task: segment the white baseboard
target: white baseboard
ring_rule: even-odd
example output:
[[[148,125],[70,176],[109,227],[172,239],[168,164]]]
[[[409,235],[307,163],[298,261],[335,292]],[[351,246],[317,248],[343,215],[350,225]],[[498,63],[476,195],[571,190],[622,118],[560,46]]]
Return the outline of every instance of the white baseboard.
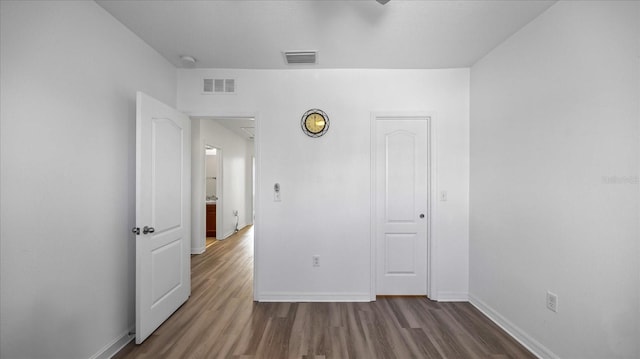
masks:
[[[191,250],[191,254],[195,255],[204,253],[206,248],[206,246],[201,246],[203,247],[193,248]]]
[[[235,233],[235,232],[236,231],[232,230],[228,232],[223,234],[221,238],[217,236],[216,237],[217,240],[222,240],[226,239]]]
[[[256,299],[260,302],[371,302],[369,293],[298,293],[270,292],[265,293],[259,293]]]
[[[523,330],[515,325],[477,297],[469,293],[469,302],[491,320],[505,331],[512,337],[530,351],[536,356],[541,359],[561,359],[557,355],[533,338]]]
[[[226,233],[220,238],[215,237],[219,240],[223,240],[226,239],[232,235],[236,233],[235,229]],[[241,224],[238,226],[239,230],[239,231],[243,229],[247,226],[249,225],[245,224]]]
[[[108,359],[114,356],[123,348],[130,342],[135,339],[135,335],[129,335],[129,333],[133,333],[134,327],[131,327],[111,342],[105,346],[95,354],[89,358],[92,359]]]
[[[437,297],[434,299],[439,302],[468,302],[469,300],[469,296],[467,292],[438,292]]]

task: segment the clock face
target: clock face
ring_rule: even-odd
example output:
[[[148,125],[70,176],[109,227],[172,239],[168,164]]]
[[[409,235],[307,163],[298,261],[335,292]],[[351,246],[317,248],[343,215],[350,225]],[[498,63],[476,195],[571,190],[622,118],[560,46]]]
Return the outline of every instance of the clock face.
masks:
[[[308,136],[313,137],[319,137],[325,134],[329,127],[329,120],[327,115],[322,111],[317,109],[313,109],[306,112],[302,117],[301,125],[303,130]]]
[[[324,117],[317,113],[313,113],[308,116],[307,117],[305,121],[305,126],[310,132],[315,133],[319,133],[325,128],[326,124]]]

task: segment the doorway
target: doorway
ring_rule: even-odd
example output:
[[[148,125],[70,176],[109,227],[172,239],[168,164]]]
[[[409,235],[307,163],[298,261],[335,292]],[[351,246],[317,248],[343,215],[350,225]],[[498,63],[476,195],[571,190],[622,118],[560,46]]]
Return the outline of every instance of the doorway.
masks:
[[[430,252],[430,192],[431,186],[430,169],[430,134],[431,116],[372,116],[372,180],[373,184],[372,199],[374,209],[372,211],[372,255],[375,295],[428,295],[429,282]]]
[[[205,170],[206,212],[205,221],[206,245],[205,250],[215,243],[217,239],[217,225],[218,221],[217,210],[219,203],[223,200],[220,198],[222,181],[222,149],[206,144],[205,147]]]
[[[211,225],[207,235],[207,205],[209,205],[209,218],[213,217],[211,208],[215,200],[215,215],[216,219],[215,238],[220,242],[247,226],[255,225],[253,237],[258,237],[260,228],[258,223],[259,217],[259,201],[255,200],[259,195],[259,186],[254,186],[254,182],[259,184],[259,169],[260,159],[258,151],[258,122],[255,116],[217,116],[204,116],[192,115],[192,190],[192,254],[203,254],[211,242],[207,243],[207,238],[212,238]],[[215,174],[208,172],[207,157],[215,156],[205,154],[208,146],[210,154],[215,147],[218,170]],[[254,274],[258,265],[258,249],[255,245]],[[256,275],[254,279],[254,285],[259,280]],[[216,190],[213,194],[214,181]]]

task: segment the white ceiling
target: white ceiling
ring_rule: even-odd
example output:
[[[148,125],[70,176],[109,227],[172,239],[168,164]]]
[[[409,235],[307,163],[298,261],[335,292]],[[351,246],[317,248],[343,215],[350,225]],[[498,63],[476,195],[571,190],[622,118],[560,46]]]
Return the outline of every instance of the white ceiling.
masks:
[[[324,68],[412,68],[416,69],[468,67],[552,5],[556,1],[506,0],[437,1],[433,0],[392,0],[384,6],[373,0],[289,0],[282,1],[262,0],[201,1],[185,0],[96,0],[99,4],[177,67],[184,67],[180,60],[180,55],[189,55],[198,59],[195,68],[212,68],[278,69],[307,67]],[[282,53],[287,50],[318,50],[318,65],[286,65]]]

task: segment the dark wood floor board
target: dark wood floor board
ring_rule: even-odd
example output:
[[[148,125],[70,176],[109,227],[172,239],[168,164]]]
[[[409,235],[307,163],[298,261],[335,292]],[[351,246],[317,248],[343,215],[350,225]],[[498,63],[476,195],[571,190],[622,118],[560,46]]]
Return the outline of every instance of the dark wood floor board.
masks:
[[[209,243],[206,252],[191,258],[191,281],[192,291],[190,299],[141,345],[129,344],[115,356],[116,359],[147,358],[169,358],[298,359],[395,359],[418,358],[441,359],[531,359],[536,358],[469,303],[438,303],[423,297],[379,297],[375,302],[333,303],[253,303],[253,228],[247,227],[226,240]]]
[[[432,302],[428,300],[416,300],[416,298],[408,298],[403,304],[403,311],[407,313],[407,316],[412,318],[411,320],[416,322],[419,328],[422,328],[425,333],[431,337],[436,337],[440,335],[441,331],[439,327],[433,325],[435,322],[434,314],[441,310],[437,307],[432,305]]]
[[[454,311],[452,307],[448,311],[455,321],[462,323],[470,335],[479,346],[487,349],[488,353],[493,357],[504,355],[504,353],[514,353],[515,357],[524,357],[531,354],[526,349],[516,342],[493,322],[487,320],[479,311],[469,304],[465,303],[466,305],[456,307]]]
[[[417,355],[418,358],[432,358],[437,359],[444,358],[440,351],[438,349],[433,341],[433,339],[428,336],[423,329],[419,328],[412,328],[406,330],[411,337],[413,343],[415,343],[418,354]]]

